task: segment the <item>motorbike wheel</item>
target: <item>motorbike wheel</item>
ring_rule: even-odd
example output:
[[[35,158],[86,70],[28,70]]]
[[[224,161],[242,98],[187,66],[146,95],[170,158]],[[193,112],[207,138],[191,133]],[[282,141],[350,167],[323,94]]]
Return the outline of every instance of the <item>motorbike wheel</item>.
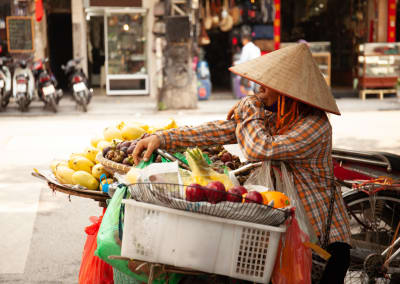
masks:
[[[366,257],[372,253],[379,254],[386,249],[391,242],[398,223],[400,220],[400,192],[392,190],[382,190],[370,196],[363,192],[357,191],[343,198],[349,211],[349,221],[351,230],[353,245],[351,261],[350,267],[345,280],[345,284],[360,283],[392,283],[390,279],[384,278],[382,274],[372,278],[368,276],[364,264]],[[395,266],[400,264],[400,259],[398,256],[391,265]]]
[[[6,98],[2,97],[1,102],[1,109],[5,109],[9,103],[10,99],[8,98]]]
[[[77,101],[78,105],[82,108],[83,112],[87,112],[87,106],[88,102],[87,101],[87,97],[85,93],[86,92],[80,91],[82,92],[78,92],[76,98],[77,96]]]
[[[50,96],[49,99],[48,104],[51,110],[55,113],[57,113],[58,109],[57,111],[57,105],[56,98],[54,96]]]

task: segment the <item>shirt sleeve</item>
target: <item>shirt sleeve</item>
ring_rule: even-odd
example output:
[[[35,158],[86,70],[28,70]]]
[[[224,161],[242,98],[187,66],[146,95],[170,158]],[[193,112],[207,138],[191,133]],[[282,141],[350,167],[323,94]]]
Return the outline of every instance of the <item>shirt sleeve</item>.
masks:
[[[157,134],[160,138],[161,142],[161,148],[167,149],[174,149],[180,147],[192,147],[196,146],[219,145],[237,143],[235,134],[236,122],[232,120],[219,120],[217,121],[210,122],[194,127],[185,127],[173,129],[165,131],[157,132]]]
[[[254,96],[244,99],[235,112],[235,119],[237,123],[236,132],[237,139],[242,151],[246,158],[253,161],[271,159],[278,160],[301,159],[306,159],[312,156],[312,155],[319,146],[321,142],[331,138],[331,127],[325,113],[317,111],[299,119],[287,132],[282,135],[270,135],[271,131],[267,127],[265,122],[266,116],[263,103]]]

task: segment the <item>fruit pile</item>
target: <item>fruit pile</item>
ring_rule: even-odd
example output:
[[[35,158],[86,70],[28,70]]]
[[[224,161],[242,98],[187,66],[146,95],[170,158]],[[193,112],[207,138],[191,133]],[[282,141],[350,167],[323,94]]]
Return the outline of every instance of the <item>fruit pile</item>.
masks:
[[[131,143],[130,142],[140,137],[146,133],[152,133],[158,130],[172,128],[177,126],[174,120],[169,120],[164,125],[158,126],[150,126],[136,122],[121,122],[117,125],[108,127],[104,129],[102,137],[95,137],[91,139],[90,146],[86,147],[84,151],[80,153],[72,153],[68,160],[54,160],[50,166],[53,173],[59,182],[63,184],[80,185],[90,190],[102,190],[103,183],[112,183],[111,174],[107,172],[103,166],[96,158],[97,154],[101,151],[111,159],[122,163],[126,163],[132,165],[133,161],[128,158],[128,149]],[[100,183],[100,175],[105,174],[107,178]],[[123,147],[129,144],[128,147]]]
[[[267,205],[276,208],[283,208],[290,205],[289,198],[283,193],[276,191],[265,191],[261,192],[254,190],[248,190],[243,186],[235,186],[227,190],[222,182],[216,181],[212,181],[205,186],[195,183],[187,186],[185,191],[186,195],[186,200],[192,202],[197,202],[206,201],[215,204],[224,201],[243,203],[255,203]]]

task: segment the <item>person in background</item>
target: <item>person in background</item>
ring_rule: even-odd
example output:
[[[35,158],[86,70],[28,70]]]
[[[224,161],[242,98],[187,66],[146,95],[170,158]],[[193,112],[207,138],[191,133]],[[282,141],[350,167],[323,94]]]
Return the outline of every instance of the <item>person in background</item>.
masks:
[[[240,58],[238,62],[235,62],[235,64],[240,64],[258,57],[261,56],[261,52],[260,48],[255,45],[252,41],[251,29],[247,28],[242,31],[241,40],[243,46]],[[242,77],[241,80],[240,85],[240,89],[243,94],[248,95],[253,95],[256,91],[256,84],[253,82],[247,79]]]

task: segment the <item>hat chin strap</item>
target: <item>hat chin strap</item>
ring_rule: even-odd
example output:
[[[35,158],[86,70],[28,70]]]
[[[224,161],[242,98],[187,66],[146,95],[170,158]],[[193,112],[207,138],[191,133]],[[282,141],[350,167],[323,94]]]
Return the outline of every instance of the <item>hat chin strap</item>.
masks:
[[[297,120],[298,116],[298,106],[297,101],[291,99],[291,103],[290,108],[285,114],[285,96],[279,94],[278,99],[277,117],[276,120],[276,134],[280,135],[287,131],[294,123]],[[287,123],[284,121],[288,119]]]

